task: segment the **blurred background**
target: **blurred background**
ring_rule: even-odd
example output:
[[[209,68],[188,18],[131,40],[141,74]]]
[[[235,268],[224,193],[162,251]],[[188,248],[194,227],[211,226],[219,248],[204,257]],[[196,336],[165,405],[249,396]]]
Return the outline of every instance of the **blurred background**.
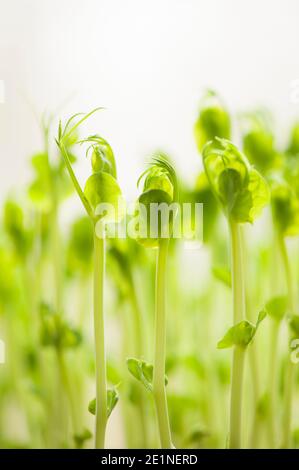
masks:
[[[136,180],[146,156],[158,147],[170,153],[180,171],[190,179],[200,163],[193,137],[193,125],[200,97],[204,88],[209,87],[219,92],[232,112],[263,105],[269,106],[275,113],[281,137],[292,116],[299,114],[299,103],[291,103],[292,84],[299,76],[297,56],[299,40],[298,20],[299,6],[297,0],[274,0],[242,2],[235,0],[162,0],[141,1],[137,0],[42,0],[0,0],[0,80],[4,80],[5,102],[0,104],[0,151],[3,168],[0,177],[0,196],[28,178],[28,156],[40,146],[41,137],[34,113],[40,116],[44,110],[53,111],[60,107],[59,116],[87,110],[97,105],[107,107],[106,111],[96,116],[90,125],[110,141],[117,158],[120,185],[131,198],[136,192]]]

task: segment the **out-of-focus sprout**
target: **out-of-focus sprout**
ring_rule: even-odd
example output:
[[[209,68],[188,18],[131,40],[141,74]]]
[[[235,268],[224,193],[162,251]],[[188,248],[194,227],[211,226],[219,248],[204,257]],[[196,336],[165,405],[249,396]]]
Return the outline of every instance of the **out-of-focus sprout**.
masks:
[[[217,138],[207,143],[203,150],[203,161],[206,174],[214,194],[221,206],[228,220],[231,237],[231,256],[233,300],[233,317],[234,325],[217,347],[227,347],[234,346],[232,372],[230,421],[229,448],[241,448],[241,435],[242,389],[245,352],[255,333],[256,327],[246,320],[245,301],[244,267],[241,228],[241,224],[248,222],[252,223],[269,201],[269,190],[266,182],[256,170],[251,166],[246,158],[229,140]],[[263,317],[259,317],[258,324]]]
[[[250,113],[245,113],[241,115],[241,123],[243,138],[243,150],[249,161],[260,171],[264,174],[266,174],[270,171],[281,166],[282,162],[282,157],[276,149],[274,136],[271,127],[271,118],[265,110],[260,110]]]
[[[273,179],[271,182],[271,199],[273,219],[277,234],[279,248],[284,269],[287,290],[288,308],[290,316],[290,342],[292,338],[292,319],[295,315],[295,304],[294,285],[286,243],[286,237],[298,235],[299,231],[299,202],[295,190],[285,181],[281,179]],[[291,427],[292,407],[294,380],[294,365],[291,360],[289,351],[287,362],[285,381],[285,391],[284,398],[285,400],[283,418],[283,438],[282,447],[286,448],[290,447],[291,439]]]
[[[231,124],[230,117],[226,109],[221,100],[215,92],[211,90],[208,90],[203,97],[200,103],[199,112],[194,128],[195,138],[199,152],[202,152],[204,145],[209,141],[217,137],[229,139],[231,135]]]

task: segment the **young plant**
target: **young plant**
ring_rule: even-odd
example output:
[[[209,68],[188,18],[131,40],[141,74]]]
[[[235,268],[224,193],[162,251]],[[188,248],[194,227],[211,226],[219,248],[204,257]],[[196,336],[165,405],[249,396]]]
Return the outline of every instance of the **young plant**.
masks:
[[[286,237],[298,235],[299,231],[299,201],[294,190],[286,181],[280,180],[273,180],[271,190],[271,199],[273,220],[278,240],[278,245],[282,262],[285,277],[287,292],[287,304],[289,316],[290,336],[289,343],[293,339],[294,329],[294,317],[296,320],[295,308],[294,283],[286,243]],[[291,433],[292,402],[293,400],[294,376],[294,365],[291,360],[291,351],[288,347],[288,355],[285,381],[284,385],[285,389],[284,398],[285,398],[282,429],[283,431],[283,438],[282,447],[286,448],[290,447]]]
[[[174,214],[170,211],[166,220],[159,217],[155,233],[153,233],[153,213],[159,214],[159,206],[163,205],[168,208],[171,203],[178,201],[178,194],[177,181],[174,169],[164,158],[158,156],[153,159],[152,165],[141,175],[139,182],[144,177],[143,191],[138,200],[138,207],[146,208],[146,212],[140,211],[140,225],[145,226],[146,232],[137,239],[144,246],[157,248],[155,311],[154,342],[154,361],[153,366],[142,361],[130,359],[128,363],[129,370],[135,378],[141,381],[146,388],[153,393],[158,424],[161,447],[168,449],[172,448],[165,383],[166,335],[166,282],[168,247],[173,225]]]
[[[229,139],[231,135],[231,122],[229,114],[218,95],[213,90],[207,90],[201,100],[198,116],[194,126],[194,132],[195,138],[199,152],[201,153],[205,144],[216,137]]]
[[[245,156],[228,140],[216,137],[213,141],[208,142],[203,149],[203,160],[205,171],[215,196],[219,202],[227,218],[230,230],[231,242],[231,260],[233,303],[233,319],[234,325],[217,347],[234,347],[233,356],[231,393],[229,448],[240,448],[242,444],[241,436],[242,390],[245,352],[248,345],[253,338],[260,319],[255,327],[246,320],[245,301],[244,266],[241,227],[245,223],[252,223],[269,200],[269,191],[266,183],[257,171],[251,167]]]
[[[277,355],[279,342],[279,336],[281,324],[287,312],[288,306],[288,301],[287,296],[278,296],[270,299],[265,306],[265,310],[271,322],[270,346],[269,351],[269,366],[268,389],[267,399],[268,397],[267,423],[269,443],[270,448],[276,448],[277,434],[277,422],[276,418],[278,382],[277,381],[278,359]]]
[[[105,341],[104,310],[104,288],[105,266],[105,232],[107,222],[115,222],[121,211],[120,206],[121,191],[116,179],[116,169],[113,151],[107,141],[98,135],[94,135],[77,142],[81,144],[85,143],[89,144],[87,154],[91,151],[92,174],[87,180],[83,191],[73,171],[71,160],[65,143],[73,135],[82,122],[98,110],[96,109],[87,114],[71,116],[63,129],[60,122],[57,142],[74,186],[83,205],[92,223],[94,232],[94,332],[96,376],[96,394],[95,403],[92,407],[95,411],[95,448],[104,448],[107,420],[117,401],[116,399],[111,400],[111,396],[116,396],[116,391],[107,390]],[[106,214],[101,208],[101,204],[110,204],[113,209]]]

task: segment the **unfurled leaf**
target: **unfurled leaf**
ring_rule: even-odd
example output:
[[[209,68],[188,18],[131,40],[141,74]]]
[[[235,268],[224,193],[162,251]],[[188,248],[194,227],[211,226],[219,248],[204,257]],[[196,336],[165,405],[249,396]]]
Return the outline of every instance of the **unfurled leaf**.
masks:
[[[119,396],[117,391],[114,387],[113,389],[108,389],[107,392],[107,418],[109,418],[113,410],[117,404],[119,399]],[[88,410],[91,414],[95,415],[96,413],[96,398],[92,399],[94,400],[91,400],[88,406]]]
[[[153,373],[153,365],[142,360],[137,359],[133,358],[127,358],[127,366],[130,373],[140,382],[141,382],[148,391],[152,391]],[[165,375],[165,384],[167,385],[168,381],[167,377]]]
[[[255,335],[259,325],[266,316],[266,311],[262,310],[259,314],[258,319],[256,325],[253,324],[246,320],[241,321],[229,329],[223,338],[218,343],[217,348],[222,349],[229,348],[233,346],[238,346],[242,348],[246,348],[250,342],[251,342]]]

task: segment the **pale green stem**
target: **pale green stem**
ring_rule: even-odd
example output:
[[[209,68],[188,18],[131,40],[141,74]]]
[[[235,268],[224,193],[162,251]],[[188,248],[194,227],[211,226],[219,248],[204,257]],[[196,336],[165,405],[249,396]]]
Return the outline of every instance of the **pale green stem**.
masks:
[[[61,380],[68,400],[69,404],[72,423],[73,434],[75,435],[79,434],[80,429],[79,426],[79,422],[77,409],[76,400],[74,395],[72,386],[67,368],[65,362],[64,354],[62,350],[58,348],[57,351],[57,355],[60,372]]]
[[[233,303],[233,317],[234,325],[245,319],[245,295],[244,272],[243,261],[242,240],[240,224],[230,221],[231,241],[231,255],[232,277]],[[244,364],[245,350],[239,347],[234,347],[233,355],[232,374],[231,392],[230,413],[230,425],[229,448],[241,448],[242,414],[242,389],[244,370]]]
[[[279,324],[276,320],[272,320],[270,342],[270,347],[269,351],[270,355],[269,360],[269,367],[268,390],[269,397],[268,410],[268,430],[269,448],[275,448],[276,444],[276,411],[277,375],[277,350],[278,344]]]
[[[95,232],[94,235],[94,330],[95,352],[96,380],[96,411],[95,434],[95,447],[102,450],[105,446],[105,437],[107,421],[107,396],[106,373],[105,341],[104,332],[104,282],[105,260],[105,244],[104,233],[102,233],[102,237],[100,239]]]
[[[161,239],[159,243],[156,272],[156,295],[155,318],[155,333],[154,356],[153,383],[153,391],[159,430],[161,448],[168,449],[172,448],[168,411],[165,383],[165,370],[166,348],[166,307],[165,302],[167,256],[169,239]]]
[[[52,212],[51,222],[52,226],[52,249],[54,277],[55,293],[55,303],[58,314],[62,316],[63,310],[63,280],[62,276],[63,270],[61,255],[60,242],[60,236],[58,224],[58,218],[57,207],[55,206]]]
[[[235,346],[233,353],[232,375],[231,392],[230,424],[229,448],[233,449],[237,449],[241,448],[242,442],[241,443],[242,425],[242,397],[243,379],[244,365],[245,353],[245,349],[238,346]]]
[[[293,392],[294,384],[294,365],[291,361],[289,352],[288,348],[288,353],[285,379],[284,408],[282,426],[283,439],[282,446],[284,448],[289,448],[291,443],[292,409]],[[284,267],[287,286],[288,294],[288,305],[289,309],[292,314],[294,313],[294,294],[292,278],[291,269],[288,256],[287,249],[283,235],[279,239],[280,249],[282,257]]]
[[[134,319],[133,317],[135,344],[135,349],[137,357],[142,358],[144,354],[144,349],[142,337],[142,321],[141,314],[133,282],[132,280],[130,291],[130,297]],[[142,440],[144,448],[147,448],[148,439],[146,413],[146,404],[143,390],[139,390],[138,395],[139,409],[140,421],[142,433]]]

